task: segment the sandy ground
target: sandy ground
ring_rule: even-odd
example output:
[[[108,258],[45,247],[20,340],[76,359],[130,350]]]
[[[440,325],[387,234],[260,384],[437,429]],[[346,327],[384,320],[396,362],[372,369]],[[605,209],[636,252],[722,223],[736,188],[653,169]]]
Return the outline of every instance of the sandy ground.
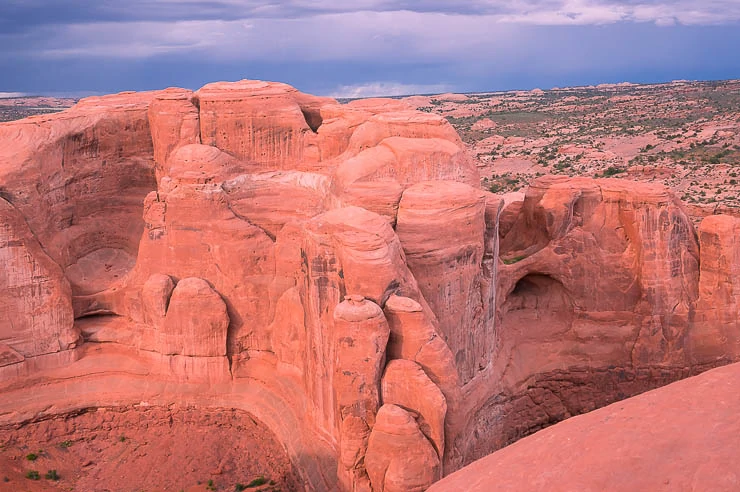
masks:
[[[240,483],[249,491],[295,491],[298,483],[286,453],[270,432],[262,424],[245,412],[227,409],[201,409],[182,407],[138,407],[99,409],[75,415],[60,416],[10,429],[0,429],[0,492],[12,492],[57,490],[93,492],[101,491],[126,492],[237,490]],[[56,471],[59,480],[54,480],[52,469]],[[33,479],[34,471],[38,473],[39,479]]]

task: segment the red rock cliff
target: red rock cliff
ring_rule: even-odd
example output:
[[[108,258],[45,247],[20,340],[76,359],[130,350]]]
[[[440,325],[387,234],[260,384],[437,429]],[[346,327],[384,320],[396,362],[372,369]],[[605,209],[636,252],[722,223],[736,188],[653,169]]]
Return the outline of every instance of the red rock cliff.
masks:
[[[0,255],[6,266],[0,282],[0,426],[87,407],[180,401],[207,407],[243,408],[258,417],[278,436],[310,490],[422,490],[464,464],[551,423],[667,383],[738,356],[732,273],[737,267],[733,224],[707,218],[699,240],[681,205],[666,188],[608,180],[544,178],[531,186],[524,201],[505,209],[506,225],[499,230],[503,200],[478,188],[478,172],[452,127],[439,116],[412,111],[400,101],[368,100],[347,104],[303,94],[284,84],[246,81],[210,84],[196,92],[179,89],[87,99],[64,113],[0,125],[0,209],[5,225],[0,234]]]

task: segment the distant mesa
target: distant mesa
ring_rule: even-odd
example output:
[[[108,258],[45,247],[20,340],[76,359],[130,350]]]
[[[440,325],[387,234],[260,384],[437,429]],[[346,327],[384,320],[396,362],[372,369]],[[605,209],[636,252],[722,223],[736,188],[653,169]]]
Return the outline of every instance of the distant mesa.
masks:
[[[197,91],[178,89],[87,98],[66,111],[0,124],[0,255],[5,265],[0,290],[0,430],[14,443],[42,420],[54,437],[62,417],[72,426],[94,409],[126,409],[126,416],[107,419],[112,433],[148,405],[154,419],[224,409],[249,415],[251,452],[281,448],[295,473],[284,482],[304,484],[307,490],[421,491],[459,469],[547,426],[740,359],[740,326],[737,319],[740,218],[708,217],[696,230],[679,199],[665,186],[616,180],[543,176],[521,193],[504,197],[480,189],[480,173],[457,133],[440,115],[411,110],[406,102],[376,98],[344,104],[273,82],[210,83]],[[537,480],[547,468],[573,475],[576,464],[603,463],[582,453],[584,426],[599,436],[621,432],[612,407],[546,430],[486,458],[491,471],[480,472],[479,461],[435,490],[459,490],[467,476],[482,484]],[[666,420],[674,394],[695,391],[704,403],[717,400],[721,385],[735,377],[734,365],[624,403],[624,413],[645,421],[629,430],[636,454],[651,432],[679,432]],[[551,449],[540,442],[571,440],[573,465],[563,468],[546,460],[523,475],[509,471]],[[650,463],[681,483],[683,476],[712,477],[712,470],[693,458],[680,467],[665,465],[650,450]],[[737,406],[731,398],[724,407],[684,413],[677,422],[725,422]],[[666,447],[705,453],[693,430]],[[733,450],[727,429],[710,455],[723,458]],[[121,475],[136,473],[122,461],[116,464]],[[639,484],[640,466],[627,483]],[[222,468],[215,480],[232,480]],[[184,479],[200,480],[183,467]],[[648,416],[640,409],[657,401]]]

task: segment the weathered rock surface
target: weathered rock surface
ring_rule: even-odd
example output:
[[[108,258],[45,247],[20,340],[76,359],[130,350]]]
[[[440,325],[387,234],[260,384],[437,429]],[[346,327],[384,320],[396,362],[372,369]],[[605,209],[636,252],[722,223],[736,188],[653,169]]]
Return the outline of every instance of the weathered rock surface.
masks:
[[[186,278],[178,282],[172,293],[162,328],[164,337],[163,345],[159,352],[168,355],[176,354],[190,356],[213,357],[226,355],[226,340],[229,321],[226,305],[217,292],[205,281],[199,278]]]
[[[151,131],[146,112],[156,93],[123,93],[118,95],[85,99],[71,109],[52,116],[41,116],[0,125],[0,140],[4,143],[0,151],[0,194],[21,213],[44,250],[63,270],[70,281],[74,295],[100,292],[116,282],[134,265],[144,224],[141,218],[141,203],[146,194],[156,187]]]
[[[168,89],[157,94],[148,109],[148,114],[151,131],[151,137],[153,145],[153,156],[157,165],[157,178],[168,174],[167,170],[160,167],[166,164],[171,153],[178,147],[187,147],[187,144],[200,144],[200,122],[198,109],[193,102],[193,91],[178,89]]]
[[[175,284],[170,276],[161,274],[154,274],[147,279],[142,288],[141,294],[143,306],[144,323],[151,326],[160,327],[167,313]]]
[[[269,83],[257,81],[244,81],[236,83],[211,83],[196,91],[195,98],[200,114],[200,131],[202,143],[219,148],[242,160],[257,162],[265,168],[278,169],[292,168],[301,161],[318,162],[321,158],[318,143],[319,137],[317,133],[323,121],[319,110],[322,103],[336,103],[300,93],[295,89],[284,84]]]
[[[740,357],[740,329],[736,323],[737,224],[730,218],[707,218],[698,238],[679,201],[664,187],[613,180],[544,178],[532,184],[523,199],[480,191],[477,171],[462,142],[444,118],[410,110],[405,102],[380,99],[347,104],[303,94],[284,84],[246,81],[210,84],[195,92],[179,89],[87,99],[67,112],[0,125],[0,219],[0,259],[0,426],[101,406],[117,407],[148,402],[248,410],[280,439],[309,490],[422,490],[439,477],[543,427]]]
[[[740,245],[737,240],[740,235],[740,219],[728,216],[719,215],[706,217],[701,223],[698,231],[701,250],[701,273],[699,281],[699,298],[696,305],[696,314],[693,328],[690,333],[690,346],[692,359],[698,363],[713,363],[719,359],[736,360],[740,354],[740,321],[737,314],[740,307]]]
[[[467,436],[489,435],[468,448],[466,460],[482,456],[544,426],[689,375],[692,365],[686,350],[698,294],[699,267],[698,246],[692,224],[676,198],[666,188],[614,180],[566,179],[550,176],[532,184],[516,217],[501,241],[496,342],[492,370],[471,387],[471,394],[485,395],[475,404]],[[498,390],[483,392],[476,385],[500,386]]]
[[[384,312],[390,327],[390,336],[388,346],[388,359],[404,359],[415,362],[420,365],[433,382],[447,395],[454,395],[459,388],[459,380],[453,356],[449,347],[437,334],[432,322],[419,303],[410,298],[393,295],[386,302]]]
[[[10,203],[0,198],[0,296],[0,342],[4,347],[1,366],[23,361],[23,357],[36,356],[71,348],[79,338],[78,332],[73,328],[73,315],[70,287],[60,267],[47,255],[30,230],[23,217]]]
[[[368,479],[364,464],[370,430],[375,424],[376,414],[380,405],[380,382],[382,368],[385,362],[385,350],[389,335],[389,329],[380,307],[358,295],[350,295],[334,309],[334,355],[335,364],[332,385],[336,402],[336,412],[339,423],[340,455],[339,478],[349,490],[357,490],[368,489]]]
[[[405,250],[409,267],[417,279],[425,298],[438,318],[440,333],[452,350],[462,381],[468,383],[479,369],[486,366],[489,355],[487,341],[493,338],[493,331],[486,332],[482,315],[489,300],[483,298],[481,266],[485,250],[485,197],[483,192],[463,184],[448,182],[423,182],[406,189],[400,203],[396,230]]]

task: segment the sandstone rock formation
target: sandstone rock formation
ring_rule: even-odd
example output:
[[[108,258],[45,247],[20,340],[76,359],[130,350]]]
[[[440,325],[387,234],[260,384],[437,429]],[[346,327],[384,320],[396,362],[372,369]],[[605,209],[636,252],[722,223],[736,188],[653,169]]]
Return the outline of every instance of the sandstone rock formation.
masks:
[[[734,289],[737,256],[732,219],[707,219],[698,238],[679,201],[664,187],[610,180],[544,178],[534,183],[520,202],[479,190],[477,170],[456,133],[442,117],[413,111],[400,101],[368,100],[347,104],[303,94],[284,84],[246,81],[210,84],[196,92],[179,89],[87,99],[64,113],[0,125],[0,135],[9,145],[0,151],[0,214],[6,223],[0,234],[0,256],[6,264],[0,284],[0,427],[91,407],[181,403],[206,408],[236,408],[250,412],[276,434],[308,490],[420,490],[467,463],[552,423],[738,358]]]
[[[385,350],[389,335],[389,329],[379,306],[361,296],[351,295],[334,308],[335,335],[332,345],[335,364],[331,387],[335,397],[336,412],[339,423],[340,457],[339,479],[344,479],[345,488],[369,489],[367,474],[364,465],[370,431],[374,428],[380,400],[380,384],[381,370],[385,360]]]
[[[424,372],[421,366],[410,360],[400,359],[390,361],[386,367],[382,380],[382,399],[385,404],[397,406],[408,409],[418,415],[417,420],[419,428],[431,442],[438,456],[442,456],[444,449],[444,424],[447,408],[446,400],[442,392]]]

